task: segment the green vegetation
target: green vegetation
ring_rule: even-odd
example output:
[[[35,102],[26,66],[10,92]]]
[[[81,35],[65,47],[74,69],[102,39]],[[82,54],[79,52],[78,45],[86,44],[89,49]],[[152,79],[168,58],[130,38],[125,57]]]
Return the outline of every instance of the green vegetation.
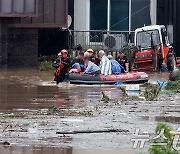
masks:
[[[52,64],[53,60],[57,57],[54,55],[50,55],[52,56],[44,56],[39,58],[39,70],[42,71],[47,71],[52,70]]]
[[[171,92],[180,93],[180,80],[176,80],[178,81],[169,81],[165,88],[167,90]]]
[[[1,113],[0,118],[20,118],[24,117],[24,115],[20,113],[15,113],[17,114],[13,113],[5,113],[7,114],[2,114]]]
[[[54,114],[52,113],[56,113],[60,111],[56,106],[52,106],[50,107],[49,107],[48,111],[50,112],[48,113]]]
[[[44,62],[40,62],[39,66],[39,70],[42,71],[48,71],[52,69],[52,62],[48,61],[42,61]]]
[[[101,100],[102,101],[105,103],[109,103],[109,99],[110,100],[108,96],[103,92],[102,93],[103,96]]]
[[[170,80],[165,88],[167,90],[171,92],[173,92],[180,93],[180,70],[178,69],[176,70],[175,71],[171,73],[170,78],[171,82]]]
[[[129,49],[132,48],[127,44],[122,47],[122,52],[126,54],[128,57],[129,53]]]
[[[161,123],[159,123],[156,128],[156,134],[157,136],[160,135],[160,134],[163,130],[163,134],[161,134],[165,137],[163,139],[162,135],[160,138],[156,139],[155,139],[151,142],[153,143],[152,147],[149,148],[149,150],[150,154],[178,154],[178,152],[173,149],[173,138],[171,134],[170,135],[171,128],[165,124]],[[156,145],[159,143],[164,143],[164,145]]]
[[[162,87],[159,86],[154,84],[146,83],[144,85],[146,88],[144,94],[144,95],[146,99],[146,100],[151,101],[153,101],[156,97],[157,99],[157,96],[159,95],[159,91],[160,92]]]

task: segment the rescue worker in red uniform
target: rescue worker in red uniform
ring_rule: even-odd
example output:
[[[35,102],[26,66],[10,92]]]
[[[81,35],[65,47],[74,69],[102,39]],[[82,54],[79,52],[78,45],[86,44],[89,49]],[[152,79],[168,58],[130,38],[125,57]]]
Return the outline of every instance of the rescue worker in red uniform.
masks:
[[[56,70],[54,81],[55,80],[57,84],[66,80],[67,80],[69,70],[71,66],[71,62],[69,58],[68,57],[68,51],[64,49],[62,50],[61,50],[60,54],[57,55],[59,55],[57,59],[54,61],[52,66],[57,69]]]

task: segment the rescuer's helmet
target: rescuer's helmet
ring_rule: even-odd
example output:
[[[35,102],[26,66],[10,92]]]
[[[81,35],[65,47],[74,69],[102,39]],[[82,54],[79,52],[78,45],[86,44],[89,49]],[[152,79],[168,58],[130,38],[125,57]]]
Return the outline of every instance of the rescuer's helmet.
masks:
[[[61,49],[61,54],[64,55],[64,54],[68,54],[68,51],[64,49],[62,51]]]

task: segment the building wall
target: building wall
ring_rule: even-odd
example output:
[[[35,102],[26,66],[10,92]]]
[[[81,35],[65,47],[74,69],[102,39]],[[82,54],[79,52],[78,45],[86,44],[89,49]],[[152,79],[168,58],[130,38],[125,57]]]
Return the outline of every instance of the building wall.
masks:
[[[0,18],[0,67],[5,67],[18,66],[22,67],[33,66],[37,66],[38,62],[38,30],[36,29],[8,29],[8,19],[6,18]]]
[[[18,66],[21,67],[27,67],[32,66],[36,67],[38,64],[38,30],[36,29],[9,29],[8,34],[8,67]]]
[[[7,56],[8,50],[8,44],[7,40],[8,38],[7,34],[8,34],[7,24],[7,20],[5,19],[0,19],[0,67],[6,67],[7,65],[7,60],[8,54]]]

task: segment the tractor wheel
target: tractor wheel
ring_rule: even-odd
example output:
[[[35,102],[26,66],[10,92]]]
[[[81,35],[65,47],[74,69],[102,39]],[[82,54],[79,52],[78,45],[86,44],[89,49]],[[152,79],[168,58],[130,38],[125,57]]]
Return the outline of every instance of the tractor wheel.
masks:
[[[171,71],[175,70],[176,66],[176,59],[174,55],[170,56],[167,58],[167,67],[169,71]]]

